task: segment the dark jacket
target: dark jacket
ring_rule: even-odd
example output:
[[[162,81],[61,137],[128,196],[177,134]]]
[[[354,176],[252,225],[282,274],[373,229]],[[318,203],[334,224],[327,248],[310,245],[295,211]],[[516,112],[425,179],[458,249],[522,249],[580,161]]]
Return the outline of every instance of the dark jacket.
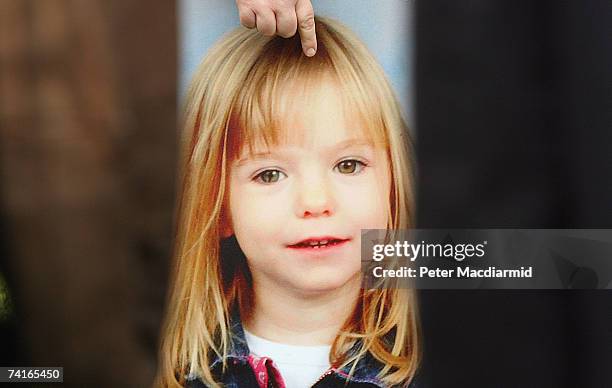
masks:
[[[228,368],[222,375],[222,360],[218,356],[214,357],[210,367],[217,381],[228,388],[259,388],[255,375],[248,361],[249,352],[239,314],[236,310],[233,314],[231,322],[232,339],[231,348],[227,356]],[[331,368],[311,387],[315,388],[342,387],[346,383],[348,388],[389,388],[375,376],[384,366],[368,353],[366,357],[360,359],[352,376],[348,379],[350,365],[341,369]],[[187,379],[187,388],[202,388],[207,386],[196,376],[192,376]],[[268,387],[274,387],[278,386],[271,375]],[[413,382],[408,388],[417,388]],[[356,344],[354,348],[360,345]]]

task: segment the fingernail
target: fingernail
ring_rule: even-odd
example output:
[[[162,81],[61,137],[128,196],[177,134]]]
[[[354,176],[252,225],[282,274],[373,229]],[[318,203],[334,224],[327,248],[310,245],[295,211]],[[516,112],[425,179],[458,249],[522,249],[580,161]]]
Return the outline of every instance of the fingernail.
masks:
[[[314,48],[311,48],[307,50],[306,54],[309,58],[310,57],[314,56],[316,52]]]

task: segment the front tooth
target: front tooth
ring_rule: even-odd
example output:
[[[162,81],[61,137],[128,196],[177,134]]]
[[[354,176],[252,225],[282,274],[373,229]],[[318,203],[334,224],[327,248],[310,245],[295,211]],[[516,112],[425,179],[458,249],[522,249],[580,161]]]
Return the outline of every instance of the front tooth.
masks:
[[[331,241],[329,240],[322,240],[320,241],[310,241],[308,244],[309,246],[314,247],[318,247],[326,245]]]

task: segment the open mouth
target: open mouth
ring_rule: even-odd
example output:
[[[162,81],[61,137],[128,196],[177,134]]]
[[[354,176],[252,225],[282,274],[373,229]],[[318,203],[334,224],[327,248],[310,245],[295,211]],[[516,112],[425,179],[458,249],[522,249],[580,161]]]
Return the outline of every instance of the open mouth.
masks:
[[[300,249],[322,249],[330,247],[339,245],[350,240],[347,239],[329,238],[323,239],[310,239],[302,241],[296,244],[290,245],[289,248]]]

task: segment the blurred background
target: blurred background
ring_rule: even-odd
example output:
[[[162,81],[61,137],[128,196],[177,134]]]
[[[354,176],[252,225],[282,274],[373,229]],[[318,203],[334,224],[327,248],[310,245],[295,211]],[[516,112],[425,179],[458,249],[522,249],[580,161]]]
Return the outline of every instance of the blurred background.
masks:
[[[140,0],[78,1],[0,0],[0,229],[0,366],[64,366],[66,387],[148,387],[155,369],[157,341],[166,285],[171,241],[176,155],[177,36],[176,5],[174,1],[146,2]]]
[[[0,366],[64,366],[66,387],[147,387],[155,371],[157,341],[163,308],[171,246],[176,162],[177,112],[185,85],[204,52],[221,34],[238,24],[233,2],[193,0],[154,2],[138,0],[0,0]],[[612,3],[607,0],[573,2],[512,0],[342,1],[314,1],[315,12],[339,19],[355,30],[382,64],[402,102],[417,140],[418,174],[418,226],[425,228],[612,228]],[[425,345],[424,364],[419,377],[420,387],[612,387],[612,295],[610,291],[480,291],[422,291],[420,295]]]

